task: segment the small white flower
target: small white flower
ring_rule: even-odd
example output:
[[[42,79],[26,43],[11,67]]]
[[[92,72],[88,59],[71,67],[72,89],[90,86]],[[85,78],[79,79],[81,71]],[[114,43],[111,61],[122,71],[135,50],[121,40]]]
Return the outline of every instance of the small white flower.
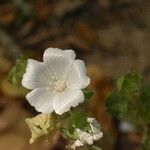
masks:
[[[95,142],[93,141],[97,141],[102,138],[103,134],[100,130],[100,125],[96,119],[94,118],[87,118],[87,122],[88,122],[91,128],[91,133],[86,132],[81,130],[77,128],[78,129],[75,129],[76,134],[79,136],[79,139],[76,140],[72,146],[73,150],[75,150],[76,147],[81,146],[85,144],[91,145]]]
[[[27,68],[26,67],[26,72],[23,77],[22,84],[22,85],[28,89],[32,90],[28,95],[27,93],[26,98],[32,106],[34,106],[37,111],[44,113],[51,113],[54,111],[58,114],[62,114],[65,112],[69,111],[71,107],[75,107],[76,106],[84,101],[84,96],[82,90],[83,89],[89,85],[90,81],[89,77],[87,77],[86,72],[86,68],[84,62],[81,60],[75,60],[76,55],[74,51],[72,50],[63,50],[56,48],[49,48],[45,50],[43,57],[43,62],[40,62],[32,59],[28,59]]]

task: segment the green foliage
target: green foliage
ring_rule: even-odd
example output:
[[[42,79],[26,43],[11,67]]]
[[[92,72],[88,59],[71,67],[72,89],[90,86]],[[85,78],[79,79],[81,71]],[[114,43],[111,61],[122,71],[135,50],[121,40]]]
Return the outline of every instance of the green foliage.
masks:
[[[117,90],[112,91],[108,97],[107,97],[105,105],[106,107],[107,112],[111,113],[114,117],[119,118],[117,119],[127,120],[133,123],[136,128],[138,129],[139,127],[143,129],[140,131],[142,138],[143,143],[141,146],[140,150],[149,150],[150,148],[149,132],[150,114],[150,85],[143,85],[143,78],[138,74],[134,72],[131,72],[121,77],[117,82]]]
[[[123,118],[127,115],[128,107],[128,101],[127,101],[125,96],[120,94],[120,93],[117,92],[119,91],[113,91],[108,97],[106,101],[106,108],[107,112],[109,112],[114,116],[118,118]]]
[[[15,66],[13,66],[8,75],[8,81],[13,84],[17,85],[21,85],[22,78],[24,73],[25,73],[27,62],[27,58],[25,56],[21,55],[16,61]]]
[[[118,80],[117,85],[118,90],[120,93],[129,94],[127,95],[132,94],[136,92],[139,92],[142,84],[143,80],[142,76],[136,73],[136,72],[133,72],[129,73],[123,76]]]
[[[141,145],[141,149],[139,150],[150,150],[150,139],[148,139]]]
[[[70,116],[68,117],[66,121],[66,125],[62,128],[60,130],[64,137],[68,139],[68,138],[73,139],[77,139],[79,138],[76,132],[75,133],[75,129],[79,128],[80,129],[83,131],[89,131],[91,129],[90,126],[87,121],[87,116],[85,112],[81,110],[76,111],[70,112]]]
[[[146,123],[150,123],[150,85],[146,85],[141,88],[139,103],[139,114],[143,119]]]
[[[71,139],[76,139],[74,134],[74,130],[72,129],[67,128],[63,128],[61,129],[60,130],[60,131],[66,139],[70,138]]]
[[[89,100],[94,94],[93,92],[87,89],[84,89],[82,90],[85,98],[85,100]]]
[[[79,111],[75,112],[71,112],[69,120],[69,125],[70,123],[72,127],[73,125],[73,127],[82,129],[86,126],[87,122],[87,117],[85,112],[83,111]]]
[[[109,96],[107,97],[105,105],[106,107],[107,112],[111,113],[113,116],[118,118],[119,119],[127,120],[136,124],[138,124],[140,125],[150,121],[150,86],[142,86],[143,80],[142,76],[138,74],[135,72],[131,72],[121,77],[117,82],[117,89],[111,92]]]
[[[140,89],[141,89],[142,82],[143,80],[141,76],[134,72],[131,72],[121,77],[117,82],[117,89],[113,91],[110,94],[107,98],[106,100],[106,104],[105,104],[107,112],[109,112],[115,117],[120,118],[118,119],[134,120],[137,112],[136,107],[136,101],[138,98]]]

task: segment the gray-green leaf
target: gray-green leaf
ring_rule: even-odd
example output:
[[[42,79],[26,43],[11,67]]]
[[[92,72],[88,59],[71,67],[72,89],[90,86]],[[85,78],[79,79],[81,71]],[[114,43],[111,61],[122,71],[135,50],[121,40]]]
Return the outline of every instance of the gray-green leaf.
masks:
[[[112,93],[109,93],[111,94],[107,97],[105,105],[106,107],[106,111],[110,113],[115,117],[119,118],[123,118],[126,117],[128,108],[128,102],[125,96],[124,96],[120,94],[116,91],[112,91]]]
[[[131,72],[121,77],[120,78],[117,83],[117,87],[119,92],[127,94],[130,94],[134,92],[139,92],[142,85],[143,80],[142,76],[135,72]]]
[[[31,135],[30,144],[33,143],[43,135],[47,135],[49,131],[53,130],[54,126],[53,121],[53,119],[51,115],[47,115],[41,114],[33,118],[30,118],[26,119],[26,122],[31,131]]]
[[[8,75],[8,81],[13,84],[17,85],[21,85],[21,82],[26,69],[27,62],[27,58],[25,56],[21,55],[16,61],[15,66],[13,66]]]

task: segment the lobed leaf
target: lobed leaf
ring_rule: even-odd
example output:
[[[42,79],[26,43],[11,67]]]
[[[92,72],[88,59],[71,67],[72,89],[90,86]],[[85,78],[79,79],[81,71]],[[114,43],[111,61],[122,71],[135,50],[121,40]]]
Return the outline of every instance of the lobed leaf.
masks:
[[[140,95],[141,88],[142,86],[143,80],[142,76],[138,74],[135,72],[131,72],[127,74],[119,78],[119,79],[117,82],[117,89],[115,90],[107,97],[105,105],[106,107],[107,112],[110,112],[113,116],[118,118],[120,119],[124,119],[132,122],[135,123],[139,122],[140,119],[139,116],[140,107],[138,103]]]
[[[31,133],[30,145],[32,143],[33,143],[42,136],[45,135],[47,135],[49,131],[53,130],[54,126],[53,119],[51,115],[47,115],[41,114],[33,118],[27,118],[26,121],[27,124],[30,129]]]

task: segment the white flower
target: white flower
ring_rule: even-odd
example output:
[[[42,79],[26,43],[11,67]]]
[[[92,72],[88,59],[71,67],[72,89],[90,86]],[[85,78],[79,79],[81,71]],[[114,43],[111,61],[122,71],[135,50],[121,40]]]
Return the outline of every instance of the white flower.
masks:
[[[63,50],[56,48],[49,48],[45,50],[43,57],[43,62],[40,62],[32,59],[28,59],[27,68],[26,67],[26,72],[23,77],[22,84],[22,85],[28,89],[32,90],[28,95],[27,93],[26,98],[32,106],[36,107],[35,108],[38,112],[47,113],[51,113],[54,111],[58,114],[62,114],[65,112],[69,111],[71,107],[75,107],[76,106],[84,101],[84,97],[83,93],[81,89],[83,89],[89,85],[90,81],[89,77],[87,77],[86,72],[86,68],[84,62],[81,60],[75,60],[76,55],[74,51],[72,50]]]
[[[101,131],[101,128],[99,122],[94,118],[89,118],[91,117],[87,118],[87,121],[90,125],[92,132],[94,142],[95,141],[97,141],[102,138],[103,134]]]
[[[78,147],[83,146],[83,143],[81,141],[77,140],[76,140],[71,147],[73,150],[77,149],[75,148]]]
[[[102,138],[103,134],[100,130],[100,126],[98,122],[95,118],[87,118],[87,122],[88,122],[91,128],[91,133],[86,132],[81,130],[77,128],[78,129],[75,129],[76,134],[79,136],[79,139],[78,139],[74,142],[72,146],[73,150],[75,150],[75,148],[79,146],[83,146],[85,144],[91,145],[95,142],[93,141],[97,141]]]

